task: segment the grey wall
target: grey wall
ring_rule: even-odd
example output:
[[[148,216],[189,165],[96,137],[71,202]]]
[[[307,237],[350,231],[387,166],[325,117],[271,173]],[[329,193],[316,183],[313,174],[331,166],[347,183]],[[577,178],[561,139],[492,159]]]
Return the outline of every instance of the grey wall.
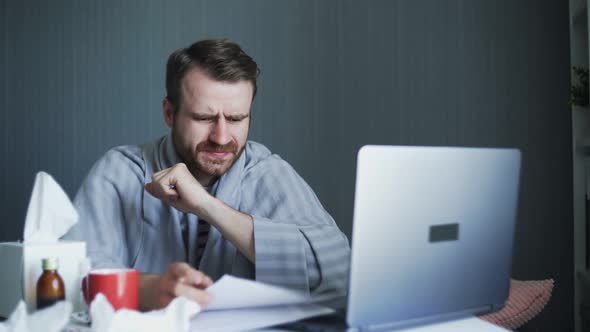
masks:
[[[517,147],[523,150],[522,186],[513,275],[520,279],[556,278],[555,294],[548,308],[526,330],[572,330],[572,259],[571,113],[567,104],[569,81],[568,7],[566,1],[505,0],[343,1],[333,0],[269,1],[41,1],[1,0],[0,5],[2,48],[0,55],[1,158],[0,169],[0,240],[14,240],[21,237],[25,212],[35,172],[45,170],[52,174],[72,197],[92,163],[111,146],[147,141],[166,132],[160,111],[165,59],[170,52],[203,37],[230,37],[243,45],[262,67],[259,94],[254,106],[251,139],[261,141],[292,163],[313,188],[344,231],[350,235],[356,149],[365,143]]]

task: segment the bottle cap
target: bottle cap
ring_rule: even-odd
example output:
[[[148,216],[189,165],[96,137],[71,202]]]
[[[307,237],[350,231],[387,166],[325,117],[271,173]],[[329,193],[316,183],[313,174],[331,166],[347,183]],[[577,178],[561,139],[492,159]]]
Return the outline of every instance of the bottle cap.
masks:
[[[42,266],[43,270],[56,270],[58,267],[58,259],[54,257],[50,257],[52,258],[46,258],[42,259]]]

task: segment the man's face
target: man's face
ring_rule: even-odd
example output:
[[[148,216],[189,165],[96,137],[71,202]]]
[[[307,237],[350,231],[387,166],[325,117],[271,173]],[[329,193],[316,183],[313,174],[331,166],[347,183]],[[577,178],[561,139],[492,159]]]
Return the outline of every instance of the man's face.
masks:
[[[250,110],[253,94],[253,87],[250,81],[228,82],[221,82],[212,79],[199,69],[195,68],[187,73],[182,82],[182,102],[176,113],[166,98],[163,103],[165,120],[172,131],[172,135],[176,151],[192,173],[201,184],[209,185],[218,177],[224,174],[239,157],[243,151],[247,140],[250,120]]]

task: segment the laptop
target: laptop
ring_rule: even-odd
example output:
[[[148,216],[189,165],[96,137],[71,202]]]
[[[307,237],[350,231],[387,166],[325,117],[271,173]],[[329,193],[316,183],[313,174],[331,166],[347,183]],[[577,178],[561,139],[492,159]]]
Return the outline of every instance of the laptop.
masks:
[[[491,312],[502,308],[508,296],[517,205],[521,155],[517,149],[391,146],[363,146],[358,153],[354,207],[351,262],[348,298],[344,314],[346,324],[338,324],[334,318],[320,319],[319,326],[329,326],[328,331],[347,330],[342,326],[362,330],[392,330],[463,318]],[[306,326],[307,330],[314,330],[313,324]]]

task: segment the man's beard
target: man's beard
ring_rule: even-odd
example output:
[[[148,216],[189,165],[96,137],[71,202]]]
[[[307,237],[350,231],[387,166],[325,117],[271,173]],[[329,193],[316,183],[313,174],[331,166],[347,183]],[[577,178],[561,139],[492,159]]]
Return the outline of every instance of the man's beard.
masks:
[[[205,175],[215,177],[219,177],[226,173],[241,155],[245,149],[245,145],[239,148],[237,142],[232,141],[224,145],[217,144],[208,140],[198,143],[194,151],[190,146],[186,147],[186,148],[178,144],[182,140],[173,133],[173,140],[178,154],[182,161],[186,164],[188,169],[197,179],[199,175]],[[206,152],[229,153],[232,158],[219,160],[220,159],[210,158],[206,156]]]

